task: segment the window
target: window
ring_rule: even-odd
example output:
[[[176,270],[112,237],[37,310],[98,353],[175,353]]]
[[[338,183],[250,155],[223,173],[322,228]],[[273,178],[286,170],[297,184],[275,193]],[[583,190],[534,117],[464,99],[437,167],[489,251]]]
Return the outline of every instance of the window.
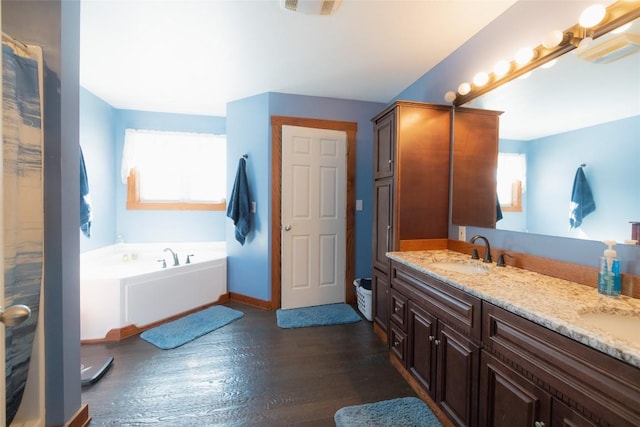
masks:
[[[177,210],[226,210],[226,136],[220,135],[142,130],[126,129],[121,171],[123,183],[127,184],[127,209]]]
[[[525,188],[526,180],[526,158],[524,154],[510,153],[498,153],[497,185],[498,199],[500,203],[501,210],[508,212],[522,212],[522,196]]]

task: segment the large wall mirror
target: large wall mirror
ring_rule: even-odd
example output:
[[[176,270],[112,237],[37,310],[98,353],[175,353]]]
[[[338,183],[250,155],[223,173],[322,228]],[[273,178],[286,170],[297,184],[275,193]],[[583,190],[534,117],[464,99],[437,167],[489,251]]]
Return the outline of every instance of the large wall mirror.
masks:
[[[496,229],[592,240],[615,240],[622,243],[632,238],[632,222],[640,222],[640,100],[640,19],[636,19],[622,32],[610,32],[564,54],[550,67],[539,67],[464,104],[469,107],[503,111],[500,121],[499,196],[503,209],[503,218],[496,223]],[[571,203],[575,179],[581,170],[595,205],[595,211],[576,219]],[[583,206],[588,204],[588,194],[583,193]]]

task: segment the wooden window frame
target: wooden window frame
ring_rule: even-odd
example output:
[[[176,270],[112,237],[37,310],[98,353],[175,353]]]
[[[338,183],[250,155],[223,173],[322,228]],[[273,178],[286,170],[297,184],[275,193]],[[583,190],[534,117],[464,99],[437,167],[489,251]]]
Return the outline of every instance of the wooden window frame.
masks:
[[[226,211],[226,200],[219,202],[201,203],[179,202],[157,202],[142,201],[140,198],[138,180],[138,173],[136,169],[131,169],[127,181],[127,201],[126,206],[127,210],[192,210],[201,211],[205,210],[218,211]]]
[[[500,207],[502,211],[507,212],[522,212],[522,182],[519,180],[515,180],[512,182],[511,195],[511,204],[501,204]]]

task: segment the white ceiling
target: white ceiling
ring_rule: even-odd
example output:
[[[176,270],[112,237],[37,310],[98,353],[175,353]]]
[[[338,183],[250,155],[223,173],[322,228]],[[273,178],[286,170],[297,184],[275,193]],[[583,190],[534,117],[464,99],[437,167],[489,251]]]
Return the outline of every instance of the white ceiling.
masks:
[[[335,15],[329,16],[314,16],[282,10],[278,0],[82,0],[81,21],[80,83],[85,88],[114,107],[122,109],[225,116],[228,102],[267,92],[275,92],[387,103],[513,4],[516,0],[345,0]]]

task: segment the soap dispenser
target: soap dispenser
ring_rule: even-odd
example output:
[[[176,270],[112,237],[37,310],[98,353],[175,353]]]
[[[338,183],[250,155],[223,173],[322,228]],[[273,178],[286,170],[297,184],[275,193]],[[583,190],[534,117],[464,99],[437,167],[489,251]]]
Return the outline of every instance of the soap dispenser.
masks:
[[[599,293],[609,296],[619,296],[621,289],[621,281],[619,260],[616,258],[617,254],[613,248],[616,242],[614,241],[604,241],[603,243],[608,246],[601,258],[600,266],[600,270],[598,278],[598,289]]]

